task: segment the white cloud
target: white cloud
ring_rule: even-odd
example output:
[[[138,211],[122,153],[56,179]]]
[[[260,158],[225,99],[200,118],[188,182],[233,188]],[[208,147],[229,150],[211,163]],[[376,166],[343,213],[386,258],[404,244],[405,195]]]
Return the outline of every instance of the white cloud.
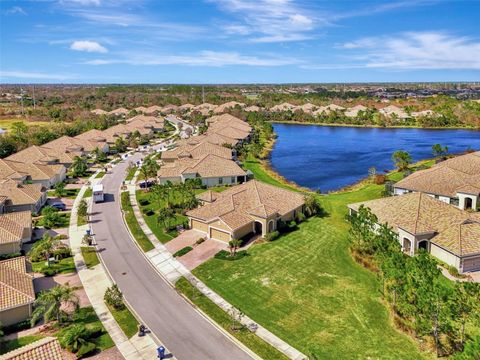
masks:
[[[27,15],[27,14],[23,8],[19,6],[14,6],[11,8],[6,10],[5,13],[8,14],[16,14]]]
[[[128,54],[123,58],[106,60],[104,59],[98,59],[85,62],[85,64],[94,65],[122,64],[137,65],[147,65],[151,66],[158,65],[173,65],[217,67],[241,65],[248,66],[281,66],[301,63],[296,59],[272,56],[262,58],[255,56],[242,55],[236,52],[202,51],[198,53],[189,55],[166,55],[144,54]]]
[[[279,42],[296,41],[308,39],[313,35],[306,35],[311,31],[320,23],[325,23],[323,19],[311,17],[310,13],[294,4],[293,0],[214,0],[223,11],[236,15],[238,21],[232,24],[224,25],[224,30],[230,34],[236,33],[231,29],[240,29],[236,34],[241,35],[249,35],[250,42]]]
[[[465,37],[457,37],[441,32],[408,32],[393,36],[387,36],[366,38],[344,44],[344,48],[356,51],[355,58],[366,67],[373,68],[400,69],[469,69],[480,70],[480,41]]]
[[[75,41],[71,44],[70,49],[78,51],[91,52],[106,53],[109,51],[108,50],[97,42],[93,41],[83,40],[81,41]]]
[[[101,0],[61,0],[61,3],[76,5],[85,6],[100,6],[101,4]]]
[[[7,78],[25,79],[30,80],[67,80],[76,78],[76,76],[71,74],[56,74],[36,72],[16,71],[0,71],[0,79]]]

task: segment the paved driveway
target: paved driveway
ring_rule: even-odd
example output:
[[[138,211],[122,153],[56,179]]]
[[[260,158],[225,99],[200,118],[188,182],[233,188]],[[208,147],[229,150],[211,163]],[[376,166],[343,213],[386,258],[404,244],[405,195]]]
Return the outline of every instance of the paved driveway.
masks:
[[[218,252],[223,249],[225,250],[228,248],[227,244],[216,240],[209,239],[202,243],[196,246],[189,252],[185,255],[181,257],[177,258],[187,269],[191,270],[195,268],[213,257]]]
[[[213,360],[218,359],[241,360],[252,359],[249,355],[237,346],[234,342],[199,313],[176,292],[155,270],[133,242],[124,224],[119,204],[119,191],[127,166],[125,162],[117,165],[111,171],[102,181],[104,187],[106,202],[93,205],[92,226],[96,241],[100,250],[99,254],[105,263],[113,279],[118,285],[126,299],[145,322],[146,326],[161,340],[177,359]],[[138,160],[142,155],[136,154],[128,159],[134,161]]]
[[[165,245],[168,251],[169,251],[173,254],[179,250],[187,246],[194,246],[197,240],[206,236],[205,234],[197,230],[191,229],[192,230],[187,230],[181,233],[175,238],[167,242]]]

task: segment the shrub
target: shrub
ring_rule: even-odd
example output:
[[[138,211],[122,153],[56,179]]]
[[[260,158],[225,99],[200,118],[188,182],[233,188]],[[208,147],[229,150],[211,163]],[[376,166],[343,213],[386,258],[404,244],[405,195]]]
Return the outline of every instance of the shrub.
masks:
[[[109,305],[116,309],[123,309],[125,306],[123,302],[123,295],[116,284],[114,284],[105,291],[104,297],[104,301]]]
[[[219,252],[214,255],[215,259],[231,261],[238,260],[244,257],[249,256],[248,252],[245,250],[237,251],[234,257],[228,251],[224,250],[220,250]]]
[[[57,271],[55,269],[47,267],[45,267],[40,270],[42,274],[43,274],[47,277],[53,276],[57,274]]]
[[[195,244],[198,245],[202,243],[206,240],[204,237],[199,238],[198,240],[196,240]]]
[[[186,254],[192,250],[194,249],[190,246],[188,246],[179,250],[172,255],[175,257],[180,257]]]
[[[265,237],[266,240],[269,241],[273,241],[277,239],[279,237],[280,233],[277,231],[272,231],[274,232],[267,233]]]
[[[65,247],[60,247],[62,248],[55,249],[52,253],[53,256],[58,260],[66,258],[72,256],[71,251],[69,248]]]
[[[88,210],[88,205],[85,199],[82,199],[79,204],[77,212],[79,216],[83,217],[87,216]]]
[[[6,326],[3,326],[2,330],[4,333],[6,335],[24,330],[29,329],[31,328],[31,324],[30,319],[28,319],[18,323]]]
[[[76,354],[77,358],[80,358],[96,349],[96,345],[93,343],[88,341],[92,336],[91,332],[82,324],[74,324],[66,329],[59,338],[61,346]]]
[[[65,234],[60,234],[54,237],[56,238],[54,239],[59,240],[63,240],[68,239],[68,236]]]
[[[144,209],[143,212],[146,216],[151,216],[155,214],[155,212],[151,209]]]
[[[17,257],[22,256],[22,253],[18,252],[14,253],[6,254],[1,254],[0,257],[0,261],[9,259]]]
[[[297,219],[297,223],[299,223],[303,222],[306,218],[306,217],[303,213],[299,213],[297,216],[296,221]]]
[[[142,206],[146,206],[150,204],[150,202],[146,199],[141,199],[140,201],[139,199],[139,204]]]

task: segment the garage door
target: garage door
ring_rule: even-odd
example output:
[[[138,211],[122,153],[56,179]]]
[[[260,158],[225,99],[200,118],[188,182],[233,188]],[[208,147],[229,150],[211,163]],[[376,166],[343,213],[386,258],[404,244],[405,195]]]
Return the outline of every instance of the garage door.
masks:
[[[210,238],[227,242],[230,241],[230,233],[212,228],[210,230]]]
[[[463,263],[463,271],[465,272],[472,271],[476,271],[480,270],[480,257],[474,257],[476,258],[465,259]]]
[[[203,223],[197,220],[192,220],[192,228],[206,233],[208,232],[208,224]]]

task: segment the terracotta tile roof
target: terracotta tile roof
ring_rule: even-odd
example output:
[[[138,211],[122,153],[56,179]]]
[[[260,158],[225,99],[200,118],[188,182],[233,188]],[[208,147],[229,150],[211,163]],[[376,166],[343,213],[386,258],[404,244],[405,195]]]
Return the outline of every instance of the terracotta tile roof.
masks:
[[[42,144],[42,148],[56,149],[54,151],[65,152],[69,152],[77,154],[82,154],[86,152],[90,152],[94,150],[99,144],[92,142],[88,139],[81,139],[67,136],[63,136],[59,138],[43,145]]]
[[[214,144],[207,142],[203,142],[193,145],[182,145],[172,150],[166,151],[162,153],[162,159],[167,160],[177,159],[182,158],[187,158],[200,159],[206,155],[211,154],[227,159],[232,159],[232,150],[223,146]]]
[[[10,308],[32,303],[35,299],[35,294],[33,284],[33,278],[26,273],[26,264],[25,257],[23,256],[1,261],[0,262],[0,292],[2,296],[0,296],[0,312]]]
[[[132,132],[130,128],[123,124],[118,124],[103,131],[103,135],[109,143],[113,143],[117,140],[116,139],[120,137],[124,138],[128,137],[131,133]]]
[[[410,114],[414,117],[429,116],[431,116],[430,117],[438,115],[433,111],[431,110],[424,110],[422,111],[417,112],[413,112]]]
[[[422,193],[418,192],[359,203],[349,205],[350,209],[358,210],[361,204],[371,209],[373,213],[377,215],[380,223],[388,223],[397,233],[400,228],[412,234],[423,234],[428,233],[432,234],[432,242],[459,256],[480,253],[480,214],[467,212]]]
[[[0,196],[4,196],[8,198],[7,203],[11,203],[13,205],[20,205],[35,204],[43,197],[42,184],[24,184],[11,180],[0,180]]]
[[[127,115],[130,111],[127,109],[123,107],[121,107],[116,109],[115,109],[109,112],[108,114],[115,115]]]
[[[161,110],[161,112],[166,113],[170,113],[174,112],[178,110],[179,106],[171,104],[164,106]]]
[[[231,108],[233,108],[236,106],[245,107],[245,104],[243,103],[238,102],[234,101],[231,101],[220,105],[214,109],[214,113],[222,113],[226,111]]]
[[[218,197],[218,193],[211,190],[207,190],[207,191],[201,193],[196,196],[196,197],[198,200],[210,203],[214,202]]]
[[[91,114],[92,113],[96,115],[101,115],[108,114],[108,112],[104,110],[100,109],[93,109],[95,110],[91,110]]]
[[[241,140],[246,139],[250,134],[249,132],[240,130],[232,127],[227,126],[222,128],[209,130],[207,131],[207,135],[214,134],[222,136],[228,138],[232,139]]]
[[[195,108],[195,105],[187,103],[188,104],[184,104],[179,107],[179,110],[184,111],[186,111],[191,110]]]
[[[27,211],[22,211],[20,212],[15,212],[3,214],[0,214],[0,244],[12,243],[13,242],[19,242],[23,237],[24,230],[27,228],[31,228],[32,224],[31,212]]]
[[[143,112],[148,109],[146,108],[148,107],[140,106],[138,107],[137,107],[133,110],[136,110],[138,112]]]
[[[209,142],[213,144],[220,145],[228,144],[232,146],[236,146],[237,145],[239,141],[236,139],[224,136],[218,133],[212,133],[214,134],[207,133],[203,141]]]
[[[212,111],[218,106],[208,103],[203,103],[194,107],[196,108],[194,109],[199,110],[206,109],[210,111]]]
[[[209,126],[209,130],[216,130],[228,127],[230,127],[246,132],[252,132],[252,127],[246,122],[229,114],[221,114],[223,115],[218,115],[210,117],[206,121]]]
[[[379,110],[380,113],[386,115],[384,116],[391,117],[392,115],[396,115],[398,118],[403,119],[408,118],[408,114],[401,108],[398,107],[394,105],[390,105],[388,106],[383,108]]]
[[[252,180],[243,184],[232,187],[217,195],[217,199],[212,203],[187,212],[187,216],[200,219],[206,222],[210,222],[219,219],[229,226],[233,230],[254,221],[253,215],[259,217],[268,217],[277,213],[281,216],[290,212],[304,204],[304,199],[303,195],[296,193],[254,180]]]
[[[92,129],[88,131],[75,136],[76,139],[83,140],[87,140],[98,143],[105,143],[106,139],[103,133],[103,131],[95,129]]]
[[[357,105],[347,109],[345,112],[345,116],[350,117],[357,117],[360,111],[364,111],[368,110],[368,108],[362,105]]]
[[[261,110],[261,108],[255,105],[251,105],[253,106],[249,106],[244,109],[247,112],[257,112]]]
[[[307,103],[300,106],[299,106],[295,109],[296,111],[299,110],[304,111],[302,112],[312,114],[313,112],[313,111],[318,107],[310,103]]]
[[[287,102],[284,102],[284,103],[277,105],[274,106],[270,108],[270,111],[276,112],[287,111],[289,110],[294,111],[298,107]]]
[[[246,175],[246,172],[238,166],[235,162],[212,154],[208,154],[199,159],[186,158],[177,160],[172,164],[167,164],[161,167],[158,173],[158,177],[175,177],[180,176],[183,174],[196,174],[201,177],[217,177],[240,176]]]
[[[393,185],[398,188],[445,196],[453,198],[457,196],[457,192],[463,192],[469,194],[480,195],[480,152],[476,152],[456,157],[442,162],[429,169],[418,171],[410,175],[404,179]]]
[[[47,337],[37,341],[24,346],[20,348],[14,350],[2,356],[2,360],[63,360],[62,350],[59,341],[54,337]]]
[[[143,111],[146,114],[152,114],[158,112],[160,112],[162,109],[163,108],[157,105],[154,105],[147,108]]]

